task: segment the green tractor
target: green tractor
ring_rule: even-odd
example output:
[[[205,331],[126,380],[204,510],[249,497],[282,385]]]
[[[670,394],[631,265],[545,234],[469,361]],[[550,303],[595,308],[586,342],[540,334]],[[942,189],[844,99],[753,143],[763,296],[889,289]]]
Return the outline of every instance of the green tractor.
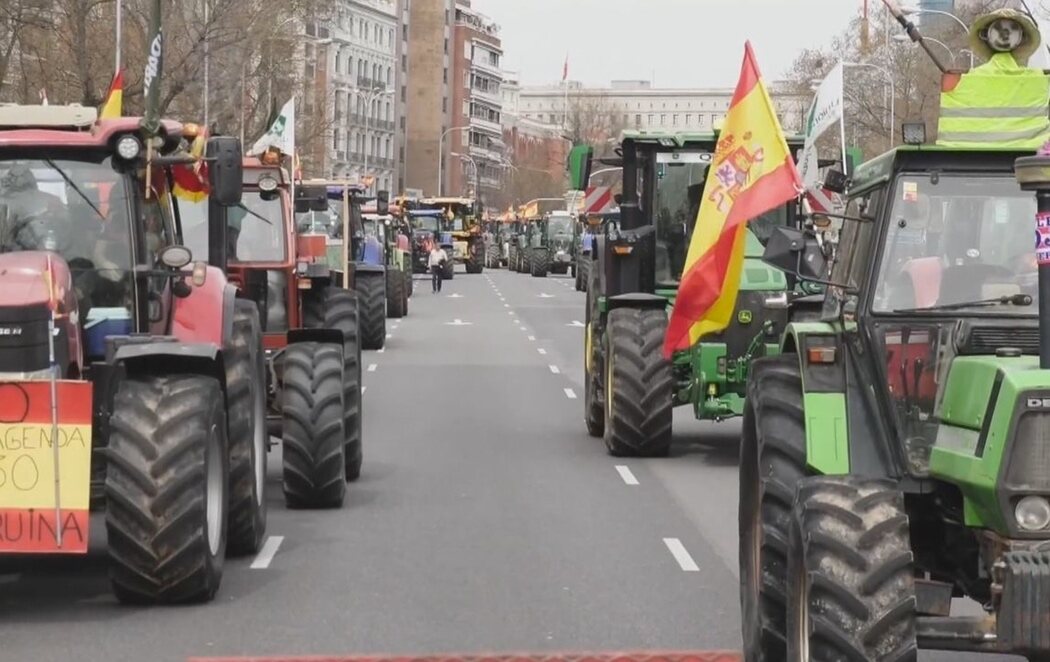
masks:
[[[386,285],[386,314],[388,318],[400,318],[408,315],[408,301],[410,294],[412,280],[411,265],[411,254],[408,249],[409,243],[398,218],[388,213],[383,215],[367,209],[362,214],[364,233],[366,237],[373,237],[382,248]]]
[[[574,255],[575,223],[568,211],[552,211],[530,224],[526,240],[529,247],[531,274],[535,277],[546,277],[547,273],[564,275],[572,268],[575,276]]]
[[[967,150],[926,145],[901,147],[859,167],[853,175],[837,245],[810,230],[778,229],[766,245],[765,260],[804,279],[827,284],[820,321],[790,322],[782,336],[780,354],[755,360],[749,377],[740,460],[740,569],[745,651],[748,660],[851,659],[914,659],[917,648],[1013,653],[1050,661],[1050,348],[1050,265],[1037,266],[1032,240],[1036,201],[1025,189],[1039,188],[1040,230],[1050,209],[1050,163],[1045,156],[1022,159],[1019,151]],[[980,617],[951,616],[952,597],[970,596],[985,608]]]
[[[618,227],[619,211],[618,209],[598,214],[588,214],[578,224],[579,228],[575,249],[575,291],[585,292],[589,281],[590,268],[593,262],[592,255],[594,237],[604,232],[608,226]]]
[[[673,305],[717,137],[713,133],[625,131],[617,159],[605,159],[601,162],[623,167],[623,190],[617,223],[606,223],[593,238],[588,267],[585,345],[585,424],[590,435],[603,438],[610,453],[619,456],[665,456],[671,445],[672,407],[690,404],[697,419],[722,420],[743,414],[747,372],[753,358],[777,350],[777,336],[788,320],[787,304],[791,288],[785,272],[761,263],[762,247],[774,229],[795,224],[796,205],[792,203],[751,221],[736,312],[731,326],[667,360],[661,355],[669,308]],[[575,148],[569,163],[574,186],[583,186],[592,165],[588,147]],[[793,147],[801,147],[800,140],[791,140]]]

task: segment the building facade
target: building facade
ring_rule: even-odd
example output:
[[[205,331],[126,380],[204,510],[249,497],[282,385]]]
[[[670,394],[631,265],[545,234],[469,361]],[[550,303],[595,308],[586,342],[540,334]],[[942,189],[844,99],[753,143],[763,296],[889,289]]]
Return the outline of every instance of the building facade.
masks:
[[[469,0],[457,0],[453,30],[451,105],[451,126],[457,128],[449,132],[445,142],[445,174],[444,193],[451,195],[479,194],[483,200],[501,188],[504,172],[501,86],[503,82],[501,64],[503,54],[498,25],[472,8]]]
[[[328,140],[323,172],[332,177],[357,179],[366,183],[371,182],[371,190],[395,190],[401,178],[401,151],[403,136],[400,119],[403,105],[400,89],[403,73],[400,58],[403,47],[402,17],[398,0],[338,0],[325,36],[327,44],[328,100],[331,128],[327,133]]]
[[[452,73],[451,45],[453,34],[454,0],[409,0],[408,9],[407,77],[405,109],[406,127],[405,171],[405,192],[435,195],[438,189],[439,147],[450,126],[451,109],[450,84]]]
[[[554,126],[566,126],[574,115],[585,113],[600,114],[604,123],[616,129],[677,130],[709,131],[727,112],[734,92],[732,88],[693,89],[653,88],[649,81],[613,81],[608,87],[590,88],[571,81],[558,86],[522,87],[503,98],[508,111],[524,119]],[[777,84],[772,84],[770,90],[785,132],[799,131],[810,100],[794,95],[778,93]]]

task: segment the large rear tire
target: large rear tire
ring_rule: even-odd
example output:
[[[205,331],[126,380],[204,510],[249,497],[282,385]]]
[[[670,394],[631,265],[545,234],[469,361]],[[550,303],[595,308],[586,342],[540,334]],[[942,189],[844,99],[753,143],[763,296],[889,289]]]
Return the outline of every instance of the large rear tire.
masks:
[[[284,380],[282,392],[283,432],[283,474],[286,505],[293,508],[339,508],[344,501],[346,489],[345,470],[346,435],[344,428],[343,393],[343,352],[337,344],[297,343],[287,347],[284,359]]]
[[[798,487],[789,537],[787,609],[787,654],[789,660],[878,660],[913,661],[917,659],[915,592],[907,515],[903,495],[892,483],[853,476],[823,476],[803,480]]]
[[[806,444],[801,376],[797,355],[756,358],[752,364],[744,410],[739,467],[739,574],[744,654],[746,662],[781,662],[786,659],[787,617],[787,551],[793,501],[797,485],[806,475]]]
[[[382,349],[385,343],[386,331],[386,305],[385,278],[382,273],[364,272],[357,274],[355,288],[358,293],[358,298],[360,306],[360,330],[363,350],[375,350]]]
[[[546,277],[550,271],[550,253],[548,249],[544,248],[535,248],[531,251],[530,262],[530,268],[532,277]]]
[[[407,301],[404,288],[404,279],[401,271],[389,266],[386,271],[386,302],[387,316],[390,318],[402,318],[406,313],[405,308]]]
[[[105,483],[107,543],[112,586],[119,601],[130,603],[175,603],[211,601],[221,584],[227,538],[229,462],[223,392],[217,379],[193,375],[127,378],[118,386],[111,418]]]
[[[601,344],[600,313],[598,307],[598,288],[595,282],[587,295],[585,314],[585,354],[584,377],[585,387],[584,408],[586,428],[590,436],[600,438],[604,436],[605,426],[605,404],[601,389],[603,384],[600,367],[604,367],[604,361]]]
[[[414,293],[414,284],[413,273],[411,269],[406,268],[404,271],[405,287],[406,293],[408,298],[412,297]]]
[[[230,453],[230,496],[227,552],[233,556],[253,554],[259,550],[265,534],[267,516],[266,493],[266,472],[269,441],[266,426],[266,374],[258,307],[251,301],[238,298],[235,302],[232,337],[224,352],[229,447]]]
[[[648,457],[665,456],[670,449],[672,438],[673,377],[671,363],[662,356],[662,347],[667,324],[667,315],[664,309],[618,308],[609,313],[606,335],[605,370],[605,422],[604,439],[609,453],[615,456]]]

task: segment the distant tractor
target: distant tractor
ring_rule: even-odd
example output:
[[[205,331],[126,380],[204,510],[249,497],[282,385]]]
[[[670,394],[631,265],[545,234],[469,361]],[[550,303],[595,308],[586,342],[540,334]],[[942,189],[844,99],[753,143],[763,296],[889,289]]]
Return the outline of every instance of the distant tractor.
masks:
[[[408,245],[407,238],[400,234],[397,222],[392,215],[365,212],[362,217],[365,237],[374,237],[382,248],[382,257],[385,268],[387,317],[392,318],[401,318],[408,314],[409,283],[411,279],[409,268],[410,254],[406,255],[405,249]]]
[[[443,211],[439,209],[417,209],[408,210],[409,223],[412,229],[412,257],[413,273],[430,273],[429,263],[430,251],[435,245],[445,249],[449,259],[442,271],[442,279],[450,279],[454,278],[453,239],[450,229],[450,222],[446,219]]]
[[[211,600],[219,589],[226,554],[255,552],[265,530],[263,385],[265,381],[257,308],[236,303],[234,288],[219,268],[207,266],[182,245],[177,201],[171,193],[172,168],[191,162],[181,123],[161,120],[154,132],[139,118],[97,119],[97,111],[83,106],[0,106],[0,438],[21,440],[0,452],[0,553],[85,554],[88,546],[89,510],[104,510],[110,581],[117,598],[126,603],[169,603]],[[241,195],[241,154],[237,139],[212,138],[206,147],[213,212],[238,205]]]
[[[440,210],[448,224],[451,237],[450,266],[449,274],[456,263],[464,264],[468,274],[478,274],[483,272],[485,256],[485,244],[477,201],[470,198],[427,198],[419,202],[419,209]]]

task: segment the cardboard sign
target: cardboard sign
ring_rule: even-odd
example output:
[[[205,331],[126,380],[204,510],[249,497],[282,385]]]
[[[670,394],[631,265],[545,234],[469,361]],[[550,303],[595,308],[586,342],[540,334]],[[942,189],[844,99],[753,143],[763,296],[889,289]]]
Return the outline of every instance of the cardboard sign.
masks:
[[[88,517],[90,494],[92,385],[88,382],[61,381],[57,383],[57,437],[52,426],[51,384],[46,381],[0,383],[0,553],[86,553],[88,540]],[[58,448],[58,496],[56,504],[56,444]],[[58,541],[59,525],[62,531],[61,546]]]

